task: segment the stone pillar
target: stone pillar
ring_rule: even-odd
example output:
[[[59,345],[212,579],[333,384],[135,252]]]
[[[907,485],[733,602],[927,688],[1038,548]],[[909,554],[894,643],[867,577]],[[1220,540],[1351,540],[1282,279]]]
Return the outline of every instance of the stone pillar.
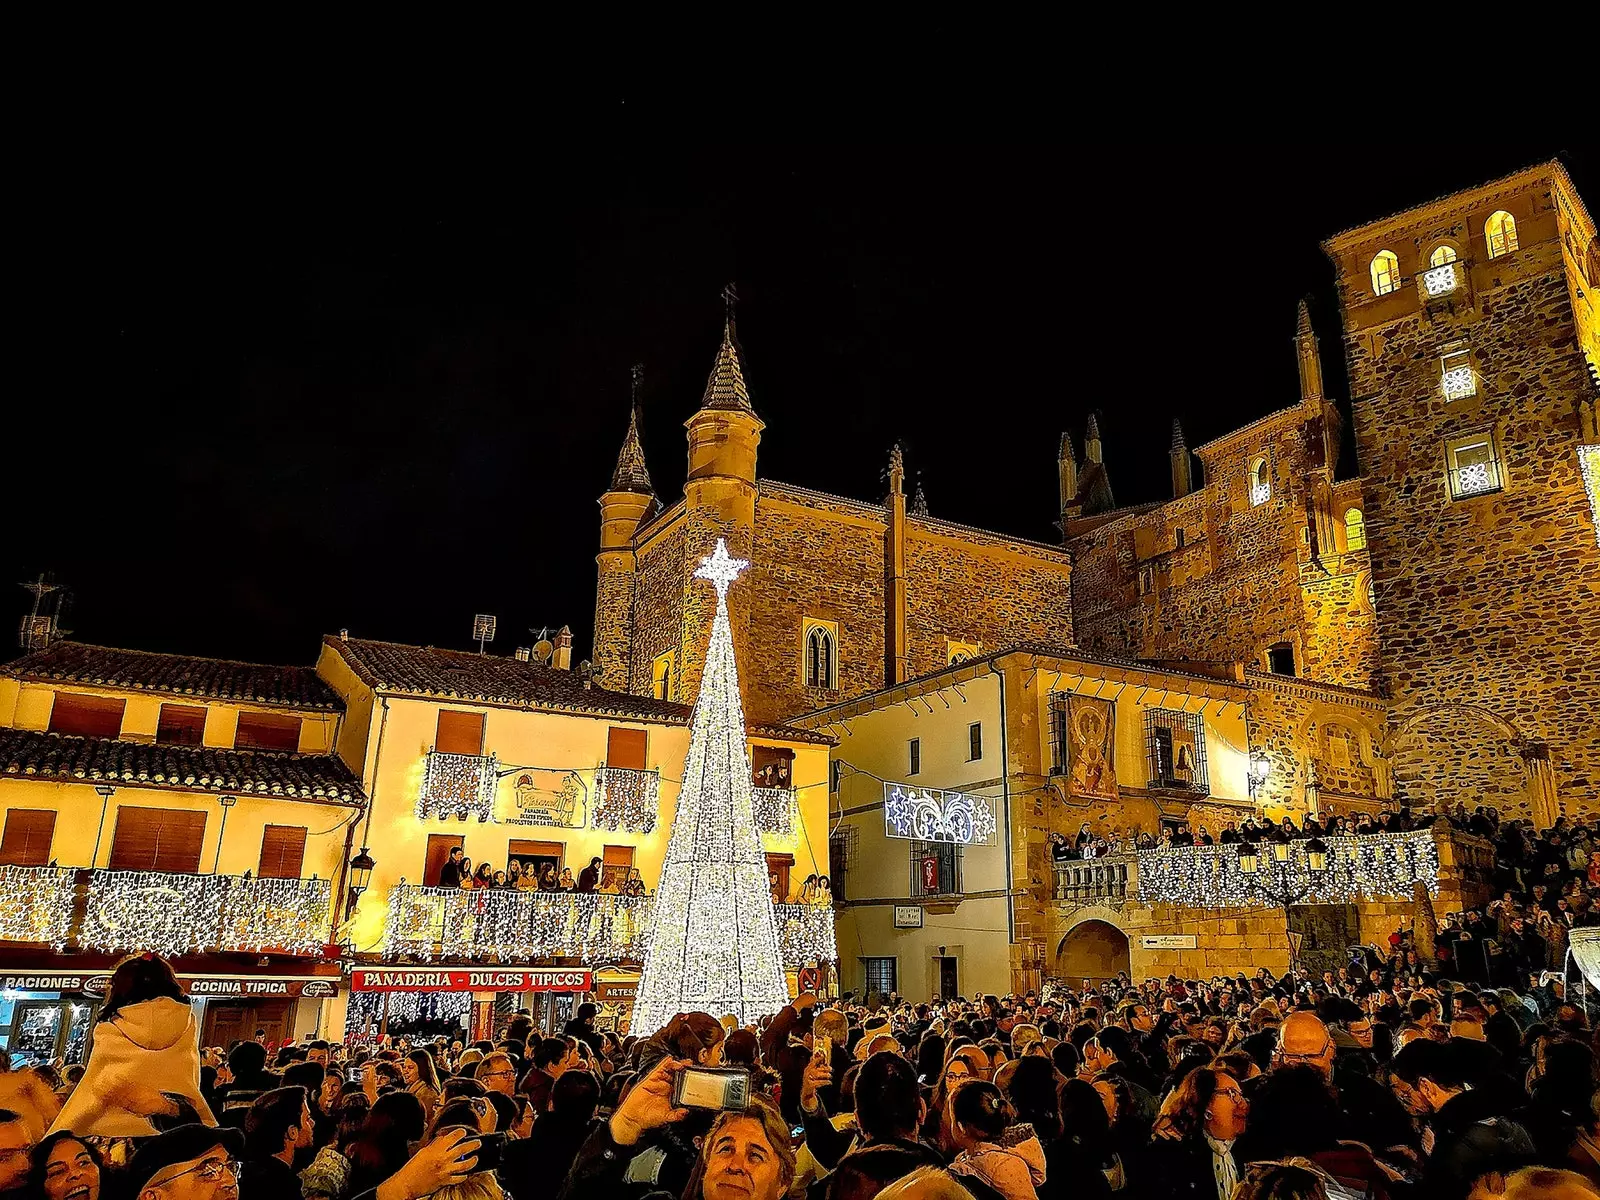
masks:
[[[1532,817],[1536,830],[1551,828],[1561,813],[1555,774],[1551,767],[1548,744],[1541,741],[1524,741],[1517,746],[1528,773],[1526,785],[1528,792]]]

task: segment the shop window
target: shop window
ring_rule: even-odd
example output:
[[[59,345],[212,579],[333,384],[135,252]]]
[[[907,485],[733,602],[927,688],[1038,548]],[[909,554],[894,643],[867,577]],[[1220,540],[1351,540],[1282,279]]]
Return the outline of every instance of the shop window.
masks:
[[[920,773],[920,738],[914,738],[909,741],[908,775],[914,776]]]
[[[666,701],[673,701],[673,671],[675,660],[675,653],[670,651],[656,657],[652,664],[652,694],[655,698]]]
[[[163,703],[160,709],[156,738],[157,744],[196,746],[202,745],[206,721],[207,709],[202,707]]]
[[[969,727],[969,761],[980,761],[983,756],[982,731],[981,723],[971,723]]]
[[[485,713],[443,709],[438,712],[434,748],[435,752],[473,756],[479,756],[483,753],[485,722]]]
[[[1500,467],[1491,434],[1477,433],[1453,439],[1446,444],[1447,466],[1451,498],[1457,500],[1499,491],[1503,485]]]
[[[1377,296],[1385,296],[1398,290],[1401,282],[1397,256],[1389,250],[1382,250],[1371,260],[1370,271],[1373,292]]]
[[[116,871],[154,871],[176,873],[196,873],[199,869],[207,819],[206,812],[157,808],[121,807],[118,811],[110,850],[109,869]]]
[[[601,890],[621,892],[634,865],[635,857],[635,846],[603,846],[601,882]]]
[[[863,969],[865,991],[870,995],[875,993],[885,997],[898,990],[896,974],[897,960],[893,957],[862,957],[860,961]]]
[[[1271,673],[1292,677],[1296,674],[1294,650],[1292,644],[1285,642],[1281,642],[1270,646],[1266,652],[1268,664],[1268,668]]]
[[[292,753],[298,750],[302,719],[298,716],[270,713],[240,712],[234,746],[239,749]]]
[[[47,866],[51,860],[51,849],[57,813],[53,810],[14,809],[6,811],[3,838],[0,842],[0,865],[25,866]]]
[[[300,826],[268,825],[264,827],[257,877],[299,879],[302,874],[307,828]]]
[[[1519,248],[1516,224],[1514,216],[1502,210],[1491,214],[1485,225],[1485,236],[1489,258],[1494,258],[1514,252]]]
[[[63,692],[57,692],[54,697],[48,729],[53,733],[88,737],[119,738],[125,703],[122,699]]]
[[[1366,549],[1367,545],[1363,512],[1358,508],[1351,508],[1345,512],[1344,520],[1346,535],[1346,550],[1352,552]]]
[[[829,690],[837,689],[837,627],[829,623],[806,621],[803,633],[804,661],[804,678],[807,687]]]

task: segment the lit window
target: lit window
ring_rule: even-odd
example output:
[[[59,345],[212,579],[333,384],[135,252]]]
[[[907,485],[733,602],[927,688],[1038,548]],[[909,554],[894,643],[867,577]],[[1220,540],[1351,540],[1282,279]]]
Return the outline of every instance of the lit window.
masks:
[[[1252,464],[1249,474],[1249,490],[1250,504],[1256,507],[1271,498],[1271,488],[1269,466],[1266,458],[1259,458]]]
[[[673,669],[675,658],[674,652],[668,651],[656,657],[652,665],[652,695],[659,700],[673,700]]]
[[[1476,392],[1475,374],[1472,368],[1469,350],[1463,346],[1447,350],[1441,357],[1441,385],[1447,400],[1454,400],[1472,397]]]
[[[1600,444],[1587,444],[1578,447],[1580,471],[1588,495],[1592,519],[1596,529],[1596,542],[1600,545]]]
[[[1370,269],[1373,292],[1378,296],[1388,295],[1398,290],[1401,285],[1398,258],[1392,251],[1382,250],[1371,261]]]
[[[806,687],[825,689],[837,689],[837,639],[836,626],[810,621],[805,627],[804,640],[804,674]]]
[[[1452,499],[1460,499],[1497,491],[1502,487],[1501,473],[1491,434],[1475,433],[1452,440],[1446,445],[1448,470]]]
[[[1511,214],[1502,210],[1494,213],[1489,217],[1485,225],[1485,234],[1489,258],[1493,258],[1514,252],[1519,248],[1516,223]]]
[[[1422,278],[1423,289],[1430,298],[1452,293],[1457,287],[1457,255],[1455,249],[1448,245],[1440,245],[1429,256],[1429,269],[1424,272]]]
[[[966,662],[981,655],[981,644],[954,641],[947,639],[947,665],[954,665]]]
[[[1357,508],[1351,508],[1345,512],[1346,547],[1347,551],[1365,550],[1367,546],[1363,512]]]

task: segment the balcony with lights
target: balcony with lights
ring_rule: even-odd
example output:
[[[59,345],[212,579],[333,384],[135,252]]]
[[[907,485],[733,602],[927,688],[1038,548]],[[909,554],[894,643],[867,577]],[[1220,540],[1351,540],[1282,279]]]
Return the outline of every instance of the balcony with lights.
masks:
[[[797,828],[795,794],[792,788],[764,787],[757,786],[752,789],[752,796],[755,824],[758,832],[788,841],[796,838]]]
[[[593,828],[642,834],[654,831],[658,815],[660,778],[657,770],[625,768],[607,766],[596,770],[595,797],[591,823]]]
[[[418,819],[456,818],[464,821],[471,815],[482,821],[492,821],[499,772],[495,755],[471,755],[430,750],[425,758],[423,778],[417,801]]]

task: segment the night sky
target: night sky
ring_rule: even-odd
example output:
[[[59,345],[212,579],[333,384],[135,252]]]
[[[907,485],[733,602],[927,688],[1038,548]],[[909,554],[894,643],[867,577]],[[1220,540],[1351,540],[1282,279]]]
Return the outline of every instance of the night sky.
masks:
[[[71,589],[67,625],[83,642],[309,664],[326,632],[468,648],[474,612],[499,615],[498,653],[530,642],[529,627],[572,625],[577,658],[589,654],[598,510],[627,421],[630,364],[644,362],[644,446],[659,495],[680,495],[686,459],[683,423],[697,405],[720,333],[722,284],[737,280],[746,378],[765,429],[761,475],[861,499],[881,500],[888,447],[901,438],[935,516],[1055,542],[1057,442],[1097,410],[1118,503],[1166,498],[1170,419],[1181,418],[1192,446],[1298,398],[1292,339],[1297,298],[1310,293],[1331,391],[1345,395],[1331,272],[1317,245],[1329,234],[1561,153],[1593,212],[1600,209],[1600,155],[1592,147],[1530,142],[1391,158],[1376,172],[1367,146],[1161,146],[817,150],[750,147],[555,156],[509,181],[434,175],[423,160],[368,174],[282,159],[212,178],[202,156],[125,176],[107,166],[118,195],[36,181],[13,294],[29,297],[15,330],[28,392],[13,392],[5,470],[11,512],[0,545],[6,646],[29,599],[14,583],[46,571]]]

